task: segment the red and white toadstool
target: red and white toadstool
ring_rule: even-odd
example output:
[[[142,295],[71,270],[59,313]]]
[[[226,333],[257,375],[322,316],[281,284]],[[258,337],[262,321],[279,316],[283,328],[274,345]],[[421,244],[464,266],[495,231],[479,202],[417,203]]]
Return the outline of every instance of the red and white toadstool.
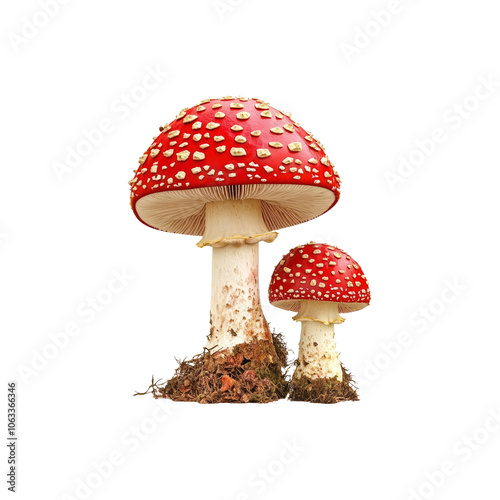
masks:
[[[343,323],[344,319],[338,314],[357,311],[370,304],[370,292],[367,280],[359,264],[345,252],[336,247],[327,244],[311,243],[298,246],[285,255],[273,272],[272,279],[269,288],[269,299],[272,305],[283,309],[298,312],[293,319],[302,323],[297,367],[293,377],[292,386],[301,379],[312,380],[320,379],[324,380],[335,379],[341,383],[343,379],[343,369],[338,356],[334,335],[334,325]]]
[[[277,236],[276,230],[310,220],[331,209],[338,201],[340,179],[318,141],[284,113],[280,112],[261,100],[255,99],[225,97],[204,100],[192,108],[183,109],[174,121],[161,128],[161,132],[139,160],[140,165],[131,182],[131,206],[138,219],[153,228],[169,232],[201,236],[198,247],[211,246],[213,250],[212,287],[210,316],[211,328],[207,347],[228,352],[236,345],[256,340],[272,341],[271,334],[260,305],[258,278],[258,242],[272,242]]]

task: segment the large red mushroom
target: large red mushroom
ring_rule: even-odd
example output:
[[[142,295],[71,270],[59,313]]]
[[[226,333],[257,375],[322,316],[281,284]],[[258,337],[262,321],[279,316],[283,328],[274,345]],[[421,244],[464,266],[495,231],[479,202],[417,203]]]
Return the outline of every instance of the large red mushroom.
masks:
[[[206,99],[193,107],[183,109],[174,121],[161,128],[161,132],[139,160],[140,165],[131,181],[131,206],[138,219],[147,225],[163,231],[201,236],[198,247],[210,246],[213,250],[212,287],[210,314],[211,325],[207,348],[225,354],[231,354],[235,346],[257,340],[273,344],[271,333],[261,308],[258,278],[258,242],[272,242],[277,236],[276,230],[311,220],[332,208],[338,201],[340,180],[321,144],[286,113],[281,112],[259,99],[225,97],[220,99]],[[274,356],[274,347],[268,351]]]
[[[338,314],[357,311],[369,305],[371,296],[367,280],[359,264],[341,249],[327,244],[312,243],[298,246],[286,254],[274,270],[269,289],[269,300],[274,306],[297,313],[293,319],[302,323],[297,366],[292,381],[290,399],[324,402],[336,402],[348,399],[358,399],[355,391],[350,382],[350,376],[342,366],[338,356],[334,335],[334,325],[343,323],[344,319]]]

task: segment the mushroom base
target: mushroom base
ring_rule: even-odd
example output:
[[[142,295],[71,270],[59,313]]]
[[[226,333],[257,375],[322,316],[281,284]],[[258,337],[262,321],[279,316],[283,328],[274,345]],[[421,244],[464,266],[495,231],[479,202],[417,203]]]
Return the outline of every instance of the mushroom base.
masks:
[[[359,400],[355,385],[349,372],[342,366],[342,382],[335,378],[319,378],[313,379],[303,376],[299,378],[294,376],[291,381],[289,398],[293,401],[304,401],[313,403],[328,404],[332,404],[347,401],[357,401]]]
[[[283,372],[287,364],[287,349],[280,334],[272,334],[273,342],[257,340],[235,346],[231,354],[224,352],[213,353],[207,349],[201,354],[180,362],[173,377],[163,385],[159,386],[153,382],[146,393],[151,392],[155,398],[165,398],[177,401],[205,403],[266,403],[285,398],[288,391],[288,383]],[[273,362],[268,361],[273,357]]]

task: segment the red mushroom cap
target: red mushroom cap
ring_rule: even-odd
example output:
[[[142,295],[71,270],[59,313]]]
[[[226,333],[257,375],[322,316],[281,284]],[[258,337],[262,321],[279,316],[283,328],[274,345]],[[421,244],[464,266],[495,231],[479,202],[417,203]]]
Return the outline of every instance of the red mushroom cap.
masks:
[[[280,112],[259,99],[227,98],[205,100],[191,108],[182,110],[175,120],[161,129],[160,133],[139,161],[140,165],[131,181],[131,206],[139,220],[152,227],[171,232],[202,236],[204,228],[204,207],[207,202],[240,199],[262,199],[263,219],[270,230],[291,226],[314,218],[329,210],[338,202],[340,179],[319,142],[286,114]]]
[[[370,292],[367,280],[359,264],[344,251],[332,245],[315,243],[298,246],[291,250],[279,263],[274,270],[269,288],[269,300],[274,306],[284,309],[299,312],[301,300],[328,301],[339,303],[339,313],[346,313],[362,309],[370,303]]]

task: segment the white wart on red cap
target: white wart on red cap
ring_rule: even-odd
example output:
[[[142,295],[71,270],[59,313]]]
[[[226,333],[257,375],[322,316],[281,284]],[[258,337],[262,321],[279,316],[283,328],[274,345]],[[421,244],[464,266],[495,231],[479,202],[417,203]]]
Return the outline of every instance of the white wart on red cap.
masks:
[[[202,236],[204,230],[204,206],[210,202],[250,199],[261,200],[263,220],[270,231],[314,219],[337,204],[340,192],[340,180],[321,144],[286,113],[281,112],[259,99],[225,97],[220,99],[208,99],[191,108],[183,109],[174,121],[162,128],[153,143],[139,160],[140,165],[131,181],[131,205],[138,219],[152,227],[165,231]]]
[[[360,310],[370,303],[370,292],[367,279],[358,263],[342,250],[331,245],[315,243],[298,246],[291,250],[279,263],[274,270],[269,288],[269,300],[274,306],[288,310],[298,312],[302,301],[313,301],[334,302],[338,303],[338,312],[345,313]]]

